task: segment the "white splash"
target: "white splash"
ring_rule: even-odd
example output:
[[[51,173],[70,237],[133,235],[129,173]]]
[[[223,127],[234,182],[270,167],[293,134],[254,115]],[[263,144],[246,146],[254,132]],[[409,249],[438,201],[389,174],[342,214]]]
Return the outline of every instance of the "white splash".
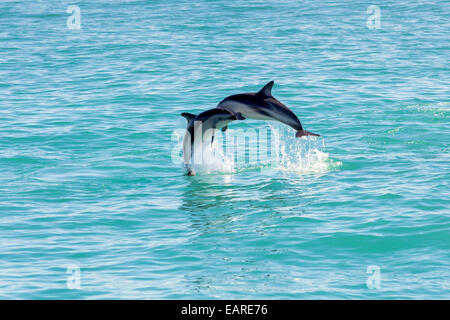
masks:
[[[199,175],[216,173],[225,174],[251,170],[275,170],[305,174],[318,174],[327,172],[342,165],[341,162],[330,159],[328,153],[324,151],[325,147],[324,139],[320,137],[310,137],[296,138],[293,130],[280,124],[271,124],[270,127],[266,127],[255,130],[251,129],[246,130],[240,129],[230,129],[224,134],[217,132],[213,144],[206,140],[200,147],[195,148],[193,156],[194,161],[190,166]],[[178,139],[179,143],[178,149],[182,149],[182,139]]]
[[[341,162],[330,159],[328,153],[324,151],[325,149],[325,143],[323,138],[310,136],[301,138],[296,138],[292,130],[286,130],[286,127],[280,127],[277,123],[277,125],[270,126],[275,144],[275,150],[278,150],[278,159],[276,169],[283,171],[302,173],[324,173],[342,165]]]
[[[214,143],[204,142],[201,148],[195,148],[194,150],[193,159],[202,159],[201,163],[194,163],[190,166],[195,170],[196,174],[226,173],[227,174],[235,172],[235,167],[233,159],[226,156],[223,149],[221,144],[217,141],[214,141]]]

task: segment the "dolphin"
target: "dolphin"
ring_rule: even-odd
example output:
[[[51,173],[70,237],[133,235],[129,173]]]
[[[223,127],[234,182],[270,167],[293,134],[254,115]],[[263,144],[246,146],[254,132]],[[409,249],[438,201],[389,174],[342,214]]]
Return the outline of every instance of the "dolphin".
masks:
[[[275,81],[271,81],[256,93],[246,93],[229,96],[223,100],[218,104],[217,108],[228,111],[234,114],[238,113],[245,118],[263,120],[275,120],[283,123],[295,129],[296,131],[296,137],[310,136],[318,136],[320,135],[304,130],[297,116],[287,107],[282,103],[273,97],[271,91]]]
[[[214,140],[214,136],[217,130],[225,131],[229,122],[244,118],[239,114],[234,114],[226,110],[215,108],[203,112],[197,115],[189,113],[180,113],[187,121],[187,127],[183,142],[183,150],[184,164],[188,171],[187,174],[192,176],[195,175],[195,171],[191,166],[193,155],[193,149],[198,145],[202,146],[204,141],[211,141],[211,145]]]

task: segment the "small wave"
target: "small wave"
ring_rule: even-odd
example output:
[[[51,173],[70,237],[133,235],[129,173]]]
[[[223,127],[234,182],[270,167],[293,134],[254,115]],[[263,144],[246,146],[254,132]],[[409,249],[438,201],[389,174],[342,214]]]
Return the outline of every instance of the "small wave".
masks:
[[[419,112],[432,113],[437,113],[435,112],[441,113],[445,113],[443,114],[450,112],[450,102],[438,102],[440,103],[426,104],[422,104],[412,105],[406,106],[406,109]]]

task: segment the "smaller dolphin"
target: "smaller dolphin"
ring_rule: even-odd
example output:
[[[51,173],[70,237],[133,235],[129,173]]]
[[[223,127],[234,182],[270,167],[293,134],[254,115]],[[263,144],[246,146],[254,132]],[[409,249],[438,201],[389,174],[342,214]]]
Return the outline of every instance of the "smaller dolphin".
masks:
[[[282,103],[273,97],[271,93],[274,81],[270,81],[258,93],[246,93],[229,96],[220,102],[217,108],[229,111],[234,114],[240,113],[245,118],[263,120],[275,120],[283,123],[295,129],[296,131],[296,137],[311,136],[320,136],[318,135],[304,130],[297,116],[287,107]]]
[[[196,115],[189,113],[180,113],[188,122],[183,142],[183,151],[184,163],[188,171],[187,175],[195,175],[194,169],[190,166],[192,161],[193,155],[194,154],[193,149],[198,145],[202,146],[203,141],[211,141],[211,145],[214,140],[215,131],[220,129],[224,132],[227,128],[227,124],[232,121],[244,118],[239,114],[234,114],[228,111],[216,108],[208,110]]]

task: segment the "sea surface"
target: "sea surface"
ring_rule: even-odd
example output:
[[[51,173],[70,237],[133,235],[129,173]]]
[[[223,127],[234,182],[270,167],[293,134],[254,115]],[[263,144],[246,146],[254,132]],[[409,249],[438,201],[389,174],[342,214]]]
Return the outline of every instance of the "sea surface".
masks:
[[[450,299],[450,3],[446,1],[250,1],[246,0],[152,1],[0,1],[0,299]],[[274,79],[273,95],[297,114],[305,129],[322,135],[318,138],[296,139],[294,130],[281,124],[253,120],[233,121],[212,146],[216,151],[194,177],[186,176],[180,155],[186,122],[180,112],[198,113],[214,107],[227,95],[256,91]],[[263,132],[276,150],[264,161],[249,155],[261,143],[248,138],[225,150],[219,138],[252,136]]]

